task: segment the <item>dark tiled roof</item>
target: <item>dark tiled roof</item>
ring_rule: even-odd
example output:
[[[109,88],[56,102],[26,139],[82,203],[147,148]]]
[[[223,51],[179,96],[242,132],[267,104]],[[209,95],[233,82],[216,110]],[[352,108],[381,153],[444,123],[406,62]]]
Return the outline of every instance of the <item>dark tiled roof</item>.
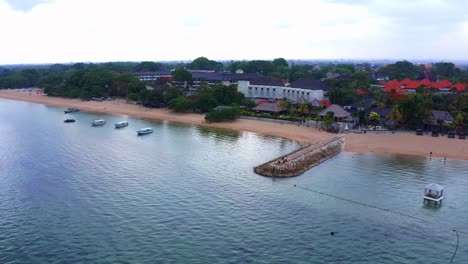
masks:
[[[430,81],[431,82],[436,82],[437,80],[437,75],[430,71],[424,71],[423,73],[419,74],[419,77],[418,75],[417,80],[422,80],[426,79]]]
[[[241,80],[253,80],[259,78],[261,78],[261,76],[257,74],[248,73],[242,74],[238,74],[227,72],[217,72],[195,71],[191,71],[192,77],[195,80],[216,81],[233,81],[235,82]]]
[[[336,79],[343,80],[348,80],[352,78],[352,76],[348,74],[342,74],[337,77],[336,78]]]
[[[262,78],[252,79],[249,84],[256,85],[275,86],[285,86],[285,84],[283,80],[279,78],[269,77],[260,77]]]
[[[449,112],[445,111],[432,110],[433,120],[433,121],[437,121],[439,119],[449,122],[455,121],[454,120],[454,119]]]
[[[327,90],[330,88],[325,83],[320,80],[315,80],[303,78],[301,78],[291,83],[290,87],[297,88],[307,89],[312,90]]]
[[[275,103],[264,103],[254,108],[253,109],[257,111],[268,112],[278,113],[282,111],[284,111],[284,109],[277,104]]]

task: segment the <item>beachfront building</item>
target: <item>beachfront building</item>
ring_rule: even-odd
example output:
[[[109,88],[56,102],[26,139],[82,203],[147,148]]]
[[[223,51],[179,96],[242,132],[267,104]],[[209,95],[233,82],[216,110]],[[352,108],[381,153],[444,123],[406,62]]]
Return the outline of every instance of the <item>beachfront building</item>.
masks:
[[[261,77],[257,74],[245,73],[218,72],[209,70],[187,70],[192,74],[192,78],[193,82],[192,87],[199,88],[202,84],[210,86],[216,84],[222,84],[226,86],[237,85],[239,80],[250,80],[257,79]]]
[[[152,81],[163,80],[168,81],[172,80],[171,70],[160,70],[159,71],[149,72],[138,72],[134,73],[140,81],[146,81],[144,82]]]
[[[350,113],[344,109],[340,106],[335,104],[333,104],[331,105],[322,111],[318,113],[318,116],[324,117],[326,116],[328,112],[332,112],[334,115],[334,117],[335,121],[340,122],[353,122],[353,119]]]
[[[238,91],[244,94],[248,98],[262,98],[272,100],[286,98],[292,101],[296,101],[302,98],[304,101],[311,102],[315,99],[322,100],[325,98],[324,93],[328,88],[321,80],[300,79],[288,85],[280,78],[274,78],[266,77],[264,78],[259,78],[248,81],[243,80],[238,81]]]
[[[285,111],[287,109],[282,108],[279,104],[275,103],[263,103],[252,109],[258,112],[268,113],[273,114],[278,114]]]

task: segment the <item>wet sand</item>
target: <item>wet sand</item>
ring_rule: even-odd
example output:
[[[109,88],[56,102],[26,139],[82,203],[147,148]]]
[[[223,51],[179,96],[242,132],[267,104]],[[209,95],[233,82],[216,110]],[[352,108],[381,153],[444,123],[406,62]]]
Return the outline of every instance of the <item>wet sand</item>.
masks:
[[[0,90],[0,98],[22,101],[66,108],[68,107],[77,108],[83,111],[126,115],[143,118],[198,125],[208,127],[253,132],[268,135],[283,137],[302,142],[312,143],[336,136],[335,134],[327,133],[311,127],[252,120],[239,119],[232,122],[214,123],[205,123],[204,115],[189,113],[176,113],[167,109],[153,109],[127,103],[123,100],[105,101],[101,102],[93,101],[82,101],[78,99],[71,99],[55,97],[50,97],[45,95],[14,90]],[[367,152],[414,155],[429,157],[429,153],[432,151],[432,157],[443,157],[468,160],[468,141],[443,137],[434,138],[429,135],[419,136],[408,133],[399,133],[393,134],[345,134],[345,151],[367,153]]]

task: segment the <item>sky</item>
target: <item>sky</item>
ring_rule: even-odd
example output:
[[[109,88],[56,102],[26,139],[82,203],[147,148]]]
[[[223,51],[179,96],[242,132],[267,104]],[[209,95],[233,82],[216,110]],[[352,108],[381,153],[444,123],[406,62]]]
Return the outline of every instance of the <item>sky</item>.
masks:
[[[395,59],[448,61],[468,60],[468,0],[298,0],[280,1],[240,0],[234,1],[212,0],[174,0],[166,1],[144,0],[0,0],[0,64],[94,62],[119,61],[157,61],[190,60],[203,56],[216,60],[242,60],[283,58],[290,59]]]

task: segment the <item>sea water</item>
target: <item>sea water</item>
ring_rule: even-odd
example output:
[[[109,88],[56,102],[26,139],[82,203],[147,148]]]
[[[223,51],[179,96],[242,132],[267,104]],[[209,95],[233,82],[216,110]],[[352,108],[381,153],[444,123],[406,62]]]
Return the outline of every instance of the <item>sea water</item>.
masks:
[[[267,178],[254,174],[253,167],[298,148],[299,144],[291,140],[252,133],[215,130],[196,126],[150,121],[122,116],[83,112],[64,114],[63,109],[41,105],[0,99],[0,263],[448,263],[454,255],[457,243],[456,229],[459,236],[459,247],[452,263],[468,263],[468,162],[436,158],[375,154],[342,153],[298,177],[285,179]],[[433,182],[445,186],[445,199],[441,206],[425,205],[422,198],[424,187]],[[136,129],[152,126],[154,134],[137,136]],[[105,119],[108,123],[102,127],[90,127],[94,119]],[[114,130],[113,123],[128,120],[130,126]],[[64,118],[75,118],[76,123],[63,123]]]

